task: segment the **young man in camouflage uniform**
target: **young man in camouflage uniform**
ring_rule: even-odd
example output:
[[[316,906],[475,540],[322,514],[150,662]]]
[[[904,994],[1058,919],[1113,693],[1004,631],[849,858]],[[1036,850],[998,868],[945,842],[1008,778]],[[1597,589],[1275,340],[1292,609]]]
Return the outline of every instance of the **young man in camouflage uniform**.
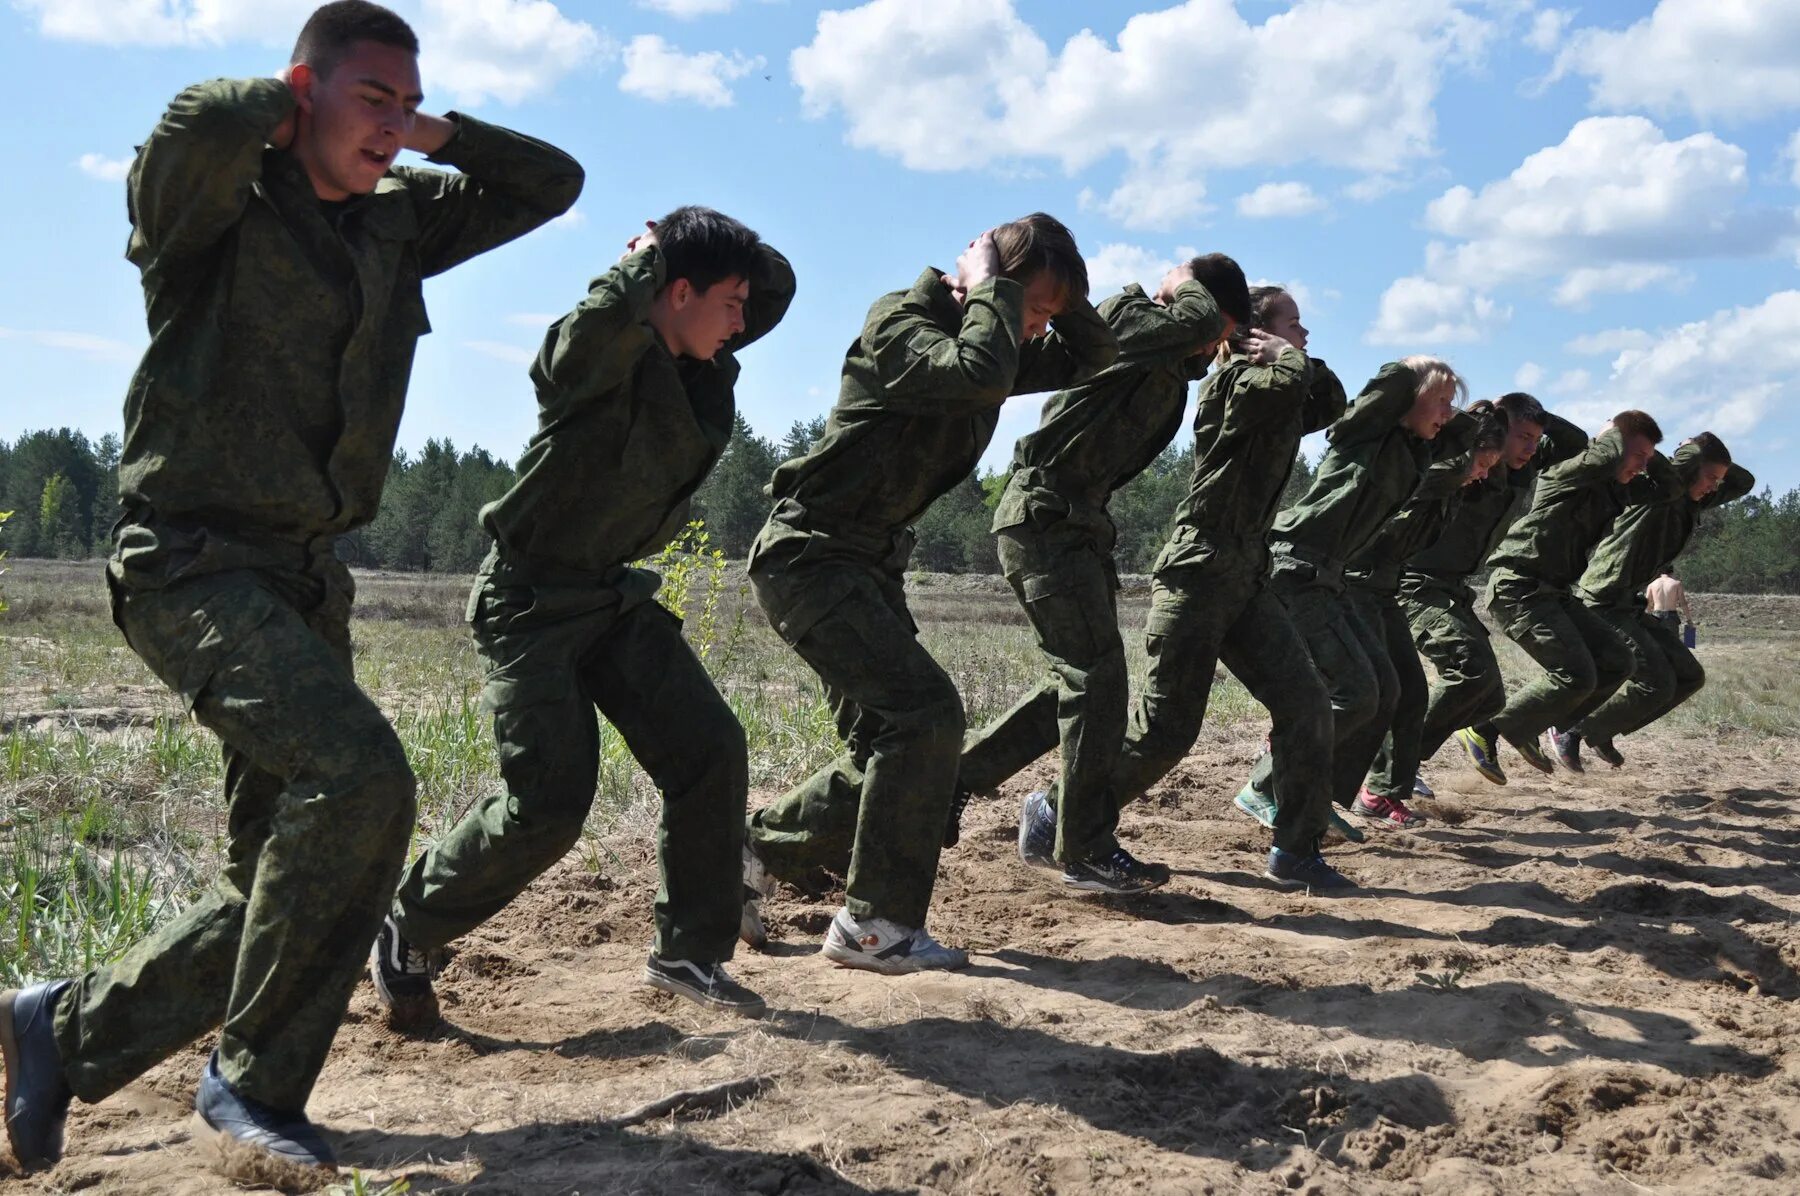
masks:
[[[1754,475],[1734,462],[1721,439],[1706,431],[1681,445],[1670,459],[1680,488],[1653,501],[1630,505],[1595,549],[1576,587],[1581,601],[1628,642],[1635,662],[1631,677],[1569,732],[1569,754],[1578,761],[1581,741],[1615,769],[1624,763],[1613,741],[1652,723],[1692,697],[1705,683],[1705,671],[1682,641],[1677,627],[1647,613],[1643,590],[1685,549],[1700,513],[1744,497],[1755,488]]]
[[[1167,869],[1139,862],[1118,844],[1111,780],[1123,742],[1128,709],[1128,681],[1116,605],[1118,583],[1113,554],[1116,532],[1106,508],[1112,493],[1148,466],[1173,438],[1184,414],[1190,381],[1205,375],[1218,341],[1249,316],[1249,296],[1240,267],[1216,253],[1171,268],[1154,297],[1134,283],[1098,308],[1119,342],[1119,359],[1094,378],[1055,395],[1045,406],[1039,429],[1019,440],[993,522],[1001,564],[1051,664],[1051,677],[965,744],[945,846],[956,844],[962,812],[972,791],[989,791],[1061,743],[1061,775],[1049,799],[1058,813],[1052,861],[1062,865],[1063,883],[1074,889],[1118,893],[1145,891],[1167,881]]]
[[[661,578],[629,563],[662,549],[688,522],[691,497],[718,460],[734,427],[737,352],[774,329],[794,296],[794,277],[786,260],[741,223],[709,209],[684,206],[652,225],[574,310],[551,325],[531,373],[539,404],[539,427],[521,460],[516,485],[480,514],[495,543],[470,594],[469,615],[488,673],[482,704],[491,714],[505,790],[483,800],[408,869],[371,957],[371,975],[396,1027],[434,1024],[438,1011],[425,956],[496,914],[576,843],[595,794],[599,750],[595,708],[611,722],[663,794],[655,941],[644,971],[647,984],[711,1007],[757,1017],[764,1001],[726,974],[741,918],[740,864],[747,791],[747,747],[738,721],[681,635],[679,621],[653,598]]]
[[[581,189],[582,170],[557,149],[465,116],[422,115],[415,36],[396,15],[360,0],[321,7],[303,30],[282,78],[211,81],[180,93],[139,152],[128,177],[129,259],[141,269],[152,339],[127,396],[120,485],[123,510],[108,571],[115,618],[133,648],[224,744],[230,858],[210,891],[111,965],[0,996],[0,1048],[5,1052],[7,1132],[15,1158],[30,1170],[60,1157],[64,1110],[72,1096],[97,1102],[217,1026],[223,1032],[199,1082],[197,1112],[217,1132],[294,1164],[328,1166],[332,1152],[303,1111],[402,865],[414,822],[414,781],[394,730],[353,679],[349,630],[352,579],[333,553],[337,537],[371,520],[387,474],[417,338],[428,330],[420,280],[521,235],[568,209]],[[395,166],[400,150],[413,149],[462,173]]]
[[[773,478],[775,509],[752,549],[748,570],[756,598],[776,630],[820,675],[848,752],[750,819],[745,865],[746,903],[743,934],[754,946],[765,937],[759,906],[775,878],[799,880],[818,867],[846,876],[846,904],[832,921],[821,952],[840,965],[888,973],[964,966],[966,954],[937,943],[924,929],[965,731],[963,705],[952,680],[920,644],[904,596],[904,572],[914,539],[909,526],[936,499],[969,476],[987,446],[1007,396],[1066,387],[1109,365],[1118,350],[1113,334],[1088,302],[1086,268],[1066,227],[1040,213],[986,232],[961,256],[954,276],[928,268],[911,287],[876,300],[845,359],[840,395],[823,436],[805,455],[782,464]]]

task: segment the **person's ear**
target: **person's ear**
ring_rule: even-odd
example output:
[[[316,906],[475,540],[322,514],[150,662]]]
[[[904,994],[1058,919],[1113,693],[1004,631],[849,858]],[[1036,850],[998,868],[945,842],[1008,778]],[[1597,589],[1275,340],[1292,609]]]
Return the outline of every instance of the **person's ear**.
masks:
[[[696,293],[690,281],[685,278],[679,278],[669,285],[669,298],[671,309],[679,312],[692,300]]]
[[[313,90],[317,82],[317,72],[307,63],[295,63],[289,67],[288,76],[290,87],[295,96],[298,109],[311,115],[313,108]]]

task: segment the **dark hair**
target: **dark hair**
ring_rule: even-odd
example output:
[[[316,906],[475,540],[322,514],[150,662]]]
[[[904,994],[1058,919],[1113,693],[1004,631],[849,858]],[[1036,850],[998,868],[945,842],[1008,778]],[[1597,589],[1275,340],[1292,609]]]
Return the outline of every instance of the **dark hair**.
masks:
[[[1731,455],[1723,441],[1710,432],[1702,432],[1691,438],[1691,442],[1698,450],[1699,459],[1702,464],[1730,465],[1732,461]]]
[[[1273,285],[1260,285],[1247,289],[1247,300],[1248,318],[1239,321],[1244,328],[1266,328],[1276,300],[1290,294],[1285,288]]]
[[[1470,404],[1465,410],[1478,420],[1469,450],[1476,453],[1498,451],[1504,447],[1510,425],[1510,420],[1505,410],[1497,401],[1483,399]]]
[[[1530,423],[1542,427],[1547,421],[1546,413],[1539,400],[1526,392],[1509,392],[1494,400],[1492,405],[1502,416],[1508,426],[1516,422]]]
[[[1195,280],[1205,286],[1222,312],[1229,316],[1240,326],[1248,326],[1252,320],[1252,307],[1251,294],[1241,267],[1229,256],[1219,253],[1212,253],[1195,257],[1187,264]]]
[[[1621,436],[1641,436],[1649,439],[1652,444],[1661,443],[1664,434],[1652,416],[1642,411],[1633,409],[1620,412],[1612,419],[1612,425],[1620,432]]]
[[[1040,273],[1046,272],[1071,296],[1087,296],[1089,289],[1087,268],[1070,230],[1054,217],[1038,212],[995,227],[993,234],[1003,276],[1025,284]]]
[[[676,208],[656,223],[655,237],[666,264],[665,283],[685,278],[696,290],[704,292],[719,282],[736,277],[750,279],[755,271],[762,242],[758,234],[739,221],[707,207],[689,205]]]
[[[333,0],[314,11],[301,30],[290,59],[291,64],[306,63],[321,78],[329,77],[355,43],[367,41],[404,50],[416,56],[419,52],[419,43],[415,33],[403,18],[386,8],[366,0]]]
[[[1660,565],[1659,570],[1659,575],[1674,576],[1674,567],[1672,563]]]

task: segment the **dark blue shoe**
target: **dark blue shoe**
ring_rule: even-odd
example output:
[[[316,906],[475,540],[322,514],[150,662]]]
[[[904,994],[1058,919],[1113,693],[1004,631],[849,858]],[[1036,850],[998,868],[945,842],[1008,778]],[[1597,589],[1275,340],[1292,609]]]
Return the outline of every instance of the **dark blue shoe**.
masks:
[[[72,983],[63,978],[0,994],[0,1052],[4,1057],[5,1128],[11,1149],[20,1169],[27,1173],[53,1166],[62,1156],[66,1113],[73,1094],[65,1081],[61,1057],[55,1041],[53,1018],[57,1002]]]
[[[1305,888],[1316,891],[1343,891],[1356,888],[1355,884],[1328,864],[1321,853],[1308,855],[1272,847],[1264,876],[1284,886],[1292,888]]]
[[[1021,809],[1018,833],[1018,853],[1021,861],[1030,866],[1058,870],[1054,857],[1056,833],[1056,814],[1045,791],[1036,791],[1026,796]]]
[[[334,1154],[317,1129],[302,1113],[277,1110],[238,1093],[219,1073],[216,1053],[209,1059],[196,1094],[196,1112],[210,1128],[241,1145],[267,1153],[279,1161],[302,1167],[336,1168]]]

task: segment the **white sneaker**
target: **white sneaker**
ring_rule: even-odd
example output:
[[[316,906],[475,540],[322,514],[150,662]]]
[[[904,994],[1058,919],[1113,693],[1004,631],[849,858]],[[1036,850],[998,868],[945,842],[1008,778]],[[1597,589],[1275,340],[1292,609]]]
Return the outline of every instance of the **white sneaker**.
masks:
[[[762,914],[762,902],[774,894],[776,883],[747,841],[743,848],[743,867],[742,871],[743,899],[740,920],[740,940],[753,949],[762,950],[767,946],[768,935]]]
[[[884,918],[854,919],[846,909],[841,909],[833,919],[820,952],[840,966],[894,975],[929,970],[947,970],[965,967],[969,961],[966,952],[940,944],[922,928],[906,928]]]

